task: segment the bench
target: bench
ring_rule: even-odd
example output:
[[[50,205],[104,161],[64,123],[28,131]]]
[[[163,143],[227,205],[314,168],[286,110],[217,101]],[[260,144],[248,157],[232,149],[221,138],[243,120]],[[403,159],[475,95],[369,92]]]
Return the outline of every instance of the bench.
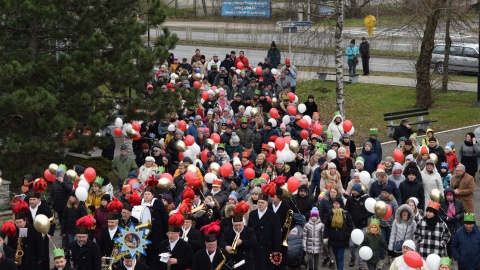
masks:
[[[336,76],[336,73],[334,72],[319,72],[318,71],[317,76],[320,81],[326,81],[328,75],[335,76]],[[358,74],[348,75],[350,74],[346,74],[342,75],[345,77],[349,77],[351,78],[347,81],[344,81],[352,84],[357,83],[358,83]]]
[[[403,111],[384,113],[384,121],[387,121],[387,137],[393,137],[394,129],[401,124],[394,124],[392,120],[397,120],[405,118],[417,117],[417,121],[413,122],[409,122],[409,125],[414,126],[412,125],[417,125],[417,131],[425,131],[429,128],[430,124],[438,120],[424,120],[424,116],[429,115],[428,108],[417,108]]]

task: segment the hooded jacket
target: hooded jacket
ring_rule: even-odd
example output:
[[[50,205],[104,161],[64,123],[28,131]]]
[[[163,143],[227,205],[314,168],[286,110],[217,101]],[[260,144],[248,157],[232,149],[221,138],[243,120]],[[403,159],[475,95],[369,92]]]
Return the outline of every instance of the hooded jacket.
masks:
[[[312,207],[313,207],[315,203],[315,198],[309,193],[307,185],[303,185],[299,187],[299,191],[301,189],[306,191],[306,196],[302,197],[297,193],[291,198],[292,209],[295,213],[299,213],[305,216],[306,220],[308,220],[310,215],[310,211]]]
[[[364,228],[368,226],[368,218],[370,218],[373,214],[367,211],[365,207],[365,202],[368,197],[369,199],[369,196],[362,191],[358,197],[356,197],[352,195],[348,197],[346,203],[345,208],[350,214],[352,218],[355,228]]]
[[[402,204],[395,213],[395,219],[393,222],[389,240],[388,245],[388,250],[393,250],[393,246],[396,241],[414,240],[414,231],[415,233],[417,223],[415,223],[413,210],[406,204]],[[402,218],[401,213],[404,211],[408,211],[409,215],[408,219],[405,222]]]
[[[302,243],[303,250],[308,253],[313,254],[319,254],[323,247],[323,242],[324,224],[318,219],[315,221],[309,220],[305,225],[303,230]]]
[[[393,171],[398,170],[398,169],[403,171],[403,166],[399,163],[395,163],[392,169],[392,174],[388,176],[388,180],[393,181],[396,185],[398,189],[399,187],[401,182],[405,181],[406,177],[402,174],[400,174],[397,178],[393,173]]]
[[[342,136],[345,132],[343,128],[343,121],[344,121],[343,117],[338,115],[334,115],[332,120],[328,126],[327,133],[333,135],[333,141],[335,142],[339,142]],[[336,116],[341,118],[341,122],[337,124],[335,121]]]
[[[367,171],[371,174],[375,171],[377,167],[380,163],[380,158],[372,151],[374,150],[366,151],[365,149],[365,145],[362,149],[362,154],[360,155],[363,159],[364,157],[364,165],[363,169]]]
[[[423,146],[428,146],[429,142],[429,139],[426,135],[426,137],[422,139],[421,144]],[[426,132],[427,135],[430,132],[432,132],[432,136],[435,137],[435,134],[433,130],[434,129],[428,128]],[[436,141],[437,145],[440,145],[438,141],[438,138]]]
[[[423,184],[416,179],[414,181],[410,181],[408,179],[401,183],[399,188],[401,196],[401,203],[405,203],[410,197],[414,197],[418,199],[419,202],[417,206],[419,210],[424,210],[425,208],[425,195],[424,191]]]
[[[462,202],[455,198],[454,188],[449,187],[444,190],[444,196],[441,202],[440,201],[441,208],[438,212],[440,218],[446,223],[449,230],[453,235],[457,230],[463,226],[463,222],[465,211],[465,209]],[[448,215],[448,209],[451,203],[454,205],[455,215],[451,216]],[[450,202],[446,200],[446,196],[447,192],[453,192],[453,200]]]
[[[398,208],[398,204],[396,200],[391,193],[388,198],[384,199],[382,195],[376,198],[376,201],[384,201],[385,203],[390,205],[392,209],[392,214],[389,219],[388,220],[384,220],[384,218],[379,219],[381,220],[380,226],[383,227],[391,227],[395,217],[395,215],[393,215],[394,212],[395,214]]]
[[[441,177],[437,170],[435,166],[433,166],[433,171],[432,173],[428,173],[426,167],[421,171],[422,179],[422,183],[424,187],[424,194],[425,194],[429,195],[430,193],[433,189],[438,189],[442,194],[443,192],[443,185]],[[430,196],[425,196],[425,205],[429,205],[428,204],[431,200],[430,201]]]

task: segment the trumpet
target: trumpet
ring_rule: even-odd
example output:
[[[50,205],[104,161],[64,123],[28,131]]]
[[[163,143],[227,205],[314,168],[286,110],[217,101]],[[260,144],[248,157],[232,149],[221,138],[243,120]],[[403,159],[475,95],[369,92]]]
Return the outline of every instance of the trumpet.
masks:
[[[205,211],[207,210],[207,208],[205,204],[206,203],[203,203],[201,204],[191,211],[191,214],[194,215],[198,212],[202,210]]]
[[[235,231],[236,235],[231,246],[232,248],[229,253],[234,255],[235,254],[237,253],[236,248],[237,243],[239,238],[240,238],[240,234],[239,232],[236,232]]]
[[[142,229],[146,229],[150,230],[152,229],[152,225],[150,220],[149,219],[146,223],[140,224],[134,227],[136,231],[137,230]]]
[[[282,243],[282,246],[288,247],[288,241],[287,241],[290,229],[291,223],[293,219],[293,210],[289,209],[291,210],[288,210],[284,225],[283,227],[287,229],[286,232],[284,239]]]

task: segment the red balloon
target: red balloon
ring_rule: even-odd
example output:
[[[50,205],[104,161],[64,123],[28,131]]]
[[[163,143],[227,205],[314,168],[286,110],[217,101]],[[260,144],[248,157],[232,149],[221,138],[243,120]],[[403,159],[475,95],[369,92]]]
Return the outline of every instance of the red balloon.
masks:
[[[345,120],[343,123],[343,128],[345,132],[350,132],[353,126],[351,121],[349,120]]]
[[[202,94],[202,99],[205,101],[209,99],[209,95],[207,91],[203,91]]]
[[[44,175],[45,179],[49,181],[50,182],[54,182],[56,178],[56,175],[52,174],[51,173],[48,168],[44,171]]]
[[[313,127],[313,132],[318,135],[321,135],[323,131],[323,126],[320,124],[314,124]]]
[[[216,133],[214,133],[210,135],[210,137],[214,142],[216,144],[220,143],[220,136]]]
[[[288,95],[288,97],[290,101],[294,101],[295,99],[295,94],[293,92],[289,92]]]
[[[120,128],[115,128],[114,131],[114,135],[118,137],[122,136],[122,129]]]
[[[300,133],[300,138],[305,139],[307,139],[309,135],[308,131],[306,130],[302,130]]]
[[[272,103],[272,98],[270,96],[266,96],[267,102]]]
[[[178,123],[178,127],[181,131],[185,132],[186,128],[186,126],[187,126],[185,121],[184,120],[180,120]]]
[[[283,138],[285,142],[285,143],[289,144],[290,143],[292,139],[291,136],[285,136],[287,137],[283,137]]]
[[[396,160],[394,161],[401,162],[399,163],[403,162],[404,158],[404,156],[403,152],[399,149],[395,149],[392,154],[394,159]]]
[[[277,109],[275,108],[271,108],[269,112],[271,117],[277,119],[279,117],[279,113]]]
[[[196,173],[189,171],[187,171],[184,175],[186,181],[189,182],[194,181],[197,177]]]
[[[238,70],[239,69],[243,69],[244,68],[244,64],[242,62],[238,62],[236,66]]]
[[[256,74],[258,75],[262,75],[263,71],[261,67],[257,67],[256,70]]]
[[[174,178],[173,177],[170,173],[164,173],[159,177],[162,178],[166,178],[168,179],[173,183]]]
[[[280,137],[277,137],[275,141],[275,145],[276,149],[281,151],[282,150],[285,148],[285,142],[284,138]]]
[[[195,141],[193,136],[189,135],[187,135],[186,137],[185,135],[184,141],[187,146],[192,146],[194,144],[194,140]]]
[[[383,220],[387,221],[391,216],[392,214],[392,207],[388,204],[386,204],[388,209],[387,208],[387,213],[384,215]]]
[[[184,153],[183,152],[179,152],[178,157],[179,160],[182,161],[183,161],[184,157]]]
[[[227,177],[232,173],[233,169],[233,167],[231,163],[225,163],[221,166],[220,170],[221,174],[223,177]]]
[[[196,88],[200,88],[201,87],[201,83],[199,81],[195,81],[193,84],[193,87]]]
[[[84,174],[85,180],[86,180],[90,183],[94,181],[96,177],[96,172],[94,168],[90,167],[89,167],[85,169]]]
[[[297,111],[295,107],[293,106],[289,106],[288,109],[288,113],[291,115],[296,115]]]
[[[139,130],[140,132],[140,124],[137,122],[133,122],[132,125],[132,129],[133,129],[138,132]]]
[[[255,171],[251,168],[248,168],[244,170],[244,174],[245,178],[249,180],[253,179],[255,175]]]
[[[294,192],[297,191],[300,185],[300,181],[295,177],[293,176],[289,178],[287,182],[287,188],[290,192]]]
[[[304,119],[300,119],[302,120],[299,120],[298,125],[302,128],[304,129],[308,127],[308,121]]]
[[[136,137],[133,138],[134,141],[140,140],[141,138],[141,136],[138,132],[136,136]]]
[[[131,188],[134,184],[138,184],[138,180],[136,179],[132,179],[128,181],[128,184]]]
[[[207,162],[208,160],[207,153],[209,152],[208,149],[204,149],[201,153],[201,159],[203,162]]]
[[[415,251],[407,251],[404,255],[404,260],[407,265],[408,266],[412,268],[421,268],[423,265],[423,261],[421,255]]]
[[[218,89],[217,88],[216,86],[212,86],[211,89],[212,90],[214,91]]]

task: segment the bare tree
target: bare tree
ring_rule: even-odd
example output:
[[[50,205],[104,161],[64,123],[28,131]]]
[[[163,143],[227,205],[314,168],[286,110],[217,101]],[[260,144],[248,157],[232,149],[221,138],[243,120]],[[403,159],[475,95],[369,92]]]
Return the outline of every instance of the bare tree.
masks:
[[[448,91],[449,73],[449,60],[451,44],[452,43],[450,35],[450,26],[452,9],[452,5],[451,0],[448,0],[445,27],[445,53],[443,65],[442,84],[442,91]]]
[[[342,40],[343,24],[343,20],[344,4],[343,0],[336,0],[335,3],[336,13],[337,17],[337,21],[335,29],[335,57],[336,79],[336,90],[337,96],[336,100],[337,104],[337,108],[340,112],[342,116],[345,116],[344,103],[344,95],[343,72],[342,48],[341,44]]]

